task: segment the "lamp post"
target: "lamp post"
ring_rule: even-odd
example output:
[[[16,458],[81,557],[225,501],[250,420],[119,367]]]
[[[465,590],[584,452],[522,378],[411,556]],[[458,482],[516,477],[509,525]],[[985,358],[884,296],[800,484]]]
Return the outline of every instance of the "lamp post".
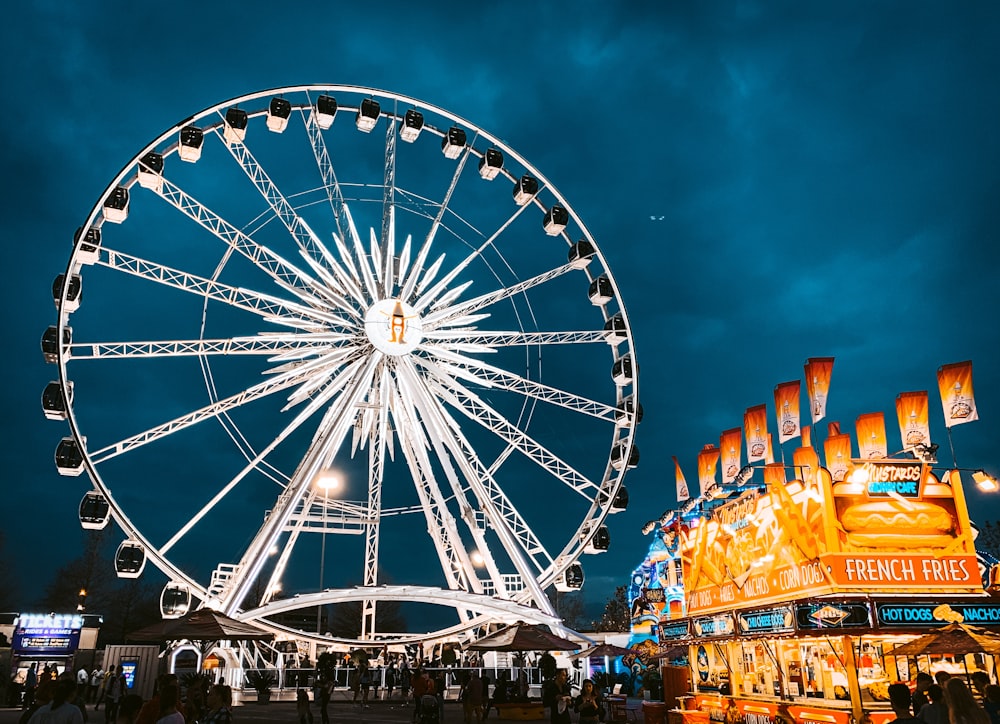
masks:
[[[338,488],[340,484],[339,479],[327,470],[319,478],[317,482],[318,487],[322,490],[323,500],[322,531],[320,568],[319,573],[319,590],[322,594],[323,588],[323,582],[325,563],[325,553],[327,529],[327,522],[328,500],[330,491]],[[319,604],[317,608],[317,634],[322,634],[322,617],[323,605]]]

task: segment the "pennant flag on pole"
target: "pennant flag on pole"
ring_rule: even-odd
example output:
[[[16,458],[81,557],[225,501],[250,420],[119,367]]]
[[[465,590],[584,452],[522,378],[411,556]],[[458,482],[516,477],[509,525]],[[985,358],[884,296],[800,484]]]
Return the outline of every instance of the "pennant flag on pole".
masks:
[[[857,418],[856,427],[860,456],[864,459],[879,459],[888,457],[887,443],[884,416],[882,412],[863,414]]]
[[[767,430],[767,420],[766,405],[761,404],[747,409],[744,415],[744,430],[748,459],[749,463],[765,460],[768,454],[769,442],[769,436]]]
[[[851,471],[852,463],[851,438],[849,434],[842,434],[830,435],[824,442],[824,449],[827,467],[834,482],[842,482],[846,480]]]
[[[781,383],[775,387],[774,393],[778,424],[779,445],[800,435],[800,381],[796,380],[789,382]]]
[[[903,450],[910,451],[914,449],[916,445],[930,445],[929,416],[929,400],[927,391],[901,392],[896,399],[896,408]]]
[[[972,367],[972,361],[944,365],[938,369],[937,375],[946,426],[950,428],[955,425],[974,421],[978,419],[973,390]]]
[[[700,489],[702,494],[708,491],[716,482],[715,475],[717,463],[720,456],[720,452],[719,448],[710,444],[706,444],[698,456],[698,465]]]
[[[722,462],[722,483],[732,483],[742,466],[742,429],[738,427],[723,432],[720,438],[720,450]]]
[[[810,409],[812,420],[814,424],[825,417],[827,400],[829,390],[834,358],[830,357],[808,358],[804,366],[808,397],[810,402]]]
[[[832,421],[828,423],[828,431],[827,435],[829,437],[841,434],[840,425],[839,421]]]
[[[683,473],[676,456],[672,456],[675,466],[676,496],[677,501],[680,502],[686,501],[690,499],[690,493]]]
[[[785,467],[783,464],[770,462],[765,465],[764,474],[765,484],[770,487],[781,485],[784,486],[786,482]]]
[[[775,464],[774,454],[773,435],[768,432],[767,439],[768,440],[767,451],[765,461],[766,464]]]

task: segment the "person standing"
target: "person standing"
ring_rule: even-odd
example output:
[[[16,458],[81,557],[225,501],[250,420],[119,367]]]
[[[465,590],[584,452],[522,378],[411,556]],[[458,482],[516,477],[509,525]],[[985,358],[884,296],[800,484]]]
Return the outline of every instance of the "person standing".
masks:
[[[22,709],[29,709],[34,702],[35,692],[38,684],[37,663],[32,662],[27,671],[24,683],[24,696],[22,702]]]
[[[463,707],[465,724],[479,724],[482,720],[483,698],[483,683],[478,670],[474,669],[464,687],[463,694]]]
[[[299,688],[296,692],[296,708],[298,724],[313,724],[313,715],[311,711],[310,702],[307,690]]]
[[[974,696],[961,678],[951,677],[946,682],[944,687],[945,697],[949,712],[949,720],[951,724],[990,724],[990,719],[986,712],[976,701]]]
[[[574,701],[574,709],[579,715],[579,724],[598,724],[603,718],[603,703],[599,694],[594,687],[594,683],[590,678],[583,681],[581,692]]]
[[[492,705],[492,700],[490,694],[490,685],[491,681],[485,671],[481,676],[482,682],[483,712],[482,719],[485,721],[488,717],[489,712]]]
[[[566,669],[558,669],[555,678],[546,684],[543,703],[549,710],[550,724],[570,724],[571,718],[572,697],[568,681],[568,673]]]
[[[84,724],[84,718],[80,708],[70,702],[76,691],[76,683],[71,677],[54,683],[52,700],[37,709],[28,720],[28,724]]]
[[[125,693],[126,681],[124,674],[119,671],[118,665],[113,665],[110,670],[110,679],[106,682],[105,699],[105,719],[106,723],[110,724],[116,721],[119,702]]]
[[[100,667],[95,667],[89,676],[87,697],[88,703],[95,704],[97,701],[98,693],[104,674]]]
[[[169,684],[162,689],[160,693],[160,716],[157,720],[156,724],[185,724],[185,717],[178,709],[179,699],[179,690],[177,684]]]
[[[943,699],[943,691],[941,687],[936,684],[931,684],[926,688],[925,692],[928,702],[921,707],[916,717],[927,724],[948,724],[949,714],[948,709]]]
[[[909,687],[903,683],[895,683],[889,685],[888,690],[890,705],[896,717],[895,721],[901,724],[921,724],[920,720],[912,716],[911,708],[912,702]]]
[[[322,676],[319,681],[317,689],[316,688],[321,720],[322,724],[329,724],[330,720],[329,715],[328,708],[331,697],[333,682],[329,677]]]
[[[232,720],[231,708],[232,702],[232,691],[229,686],[222,684],[215,684],[210,688],[207,698],[208,714],[199,724],[231,724]]]

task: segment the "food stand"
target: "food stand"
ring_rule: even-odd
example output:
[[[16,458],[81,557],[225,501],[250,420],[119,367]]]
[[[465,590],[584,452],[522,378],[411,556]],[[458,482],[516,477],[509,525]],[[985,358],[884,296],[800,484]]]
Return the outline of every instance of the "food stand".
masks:
[[[775,724],[780,721],[822,724],[852,724],[867,715],[874,724],[895,719],[888,705],[888,685],[895,681],[911,682],[917,671],[916,659],[885,655],[897,645],[954,621],[986,626],[1000,626],[1000,602],[985,594],[959,471],[952,469],[938,478],[930,464],[919,459],[866,459],[840,465],[833,473],[821,465],[807,438],[795,453],[792,480],[786,480],[786,466],[772,463],[763,466],[764,483],[752,483],[752,468],[719,500],[710,494],[663,526],[663,534],[675,545],[682,562],[685,603],[685,617],[663,617],[659,627],[660,650],[688,645],[692,687],[686,708],[727,724]],[[919,663],[922,669],[987,670],[995,679],[993,658],[981,656]]]

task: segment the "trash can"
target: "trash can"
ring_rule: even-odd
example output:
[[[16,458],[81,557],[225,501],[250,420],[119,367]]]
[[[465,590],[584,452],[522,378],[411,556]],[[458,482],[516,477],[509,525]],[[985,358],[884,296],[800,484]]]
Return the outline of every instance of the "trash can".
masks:
[[[667,705],[663,702],[647,701],[643,701],[642,706],[643,718],[644,724],[666,724]]]

